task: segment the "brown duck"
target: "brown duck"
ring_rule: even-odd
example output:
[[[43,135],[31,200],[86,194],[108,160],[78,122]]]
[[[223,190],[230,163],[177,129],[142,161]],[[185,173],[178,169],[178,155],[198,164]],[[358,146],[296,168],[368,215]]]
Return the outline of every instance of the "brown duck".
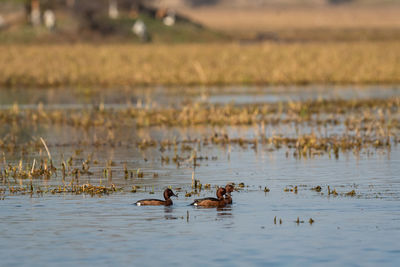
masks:
[[[172,196],[176,196],[171,189],[167,188],[169,189],[165,189],[164,194],[163,192],[164,198],[166,200],[152,199],[146,199],[140,200],[135,203],[135,205],[139,206],[150,205],[160,205],[169,206],[174,204],[170,198]]]
[[[226,204],[232,204],[232,201],[231,192],[235,191],[234,190],[234,186],[231,184],[227,184],[225,187],[226,193],[224,199]]]
[[[198,199],[194,200],[194,202],[189,205],[191,205],[203,207],[224,207],[226,204],[224,197],[224,196],[226,193],[226,189],[224,188],[219,188],[216,193],[217,197],[217,198],[210,197],[206,198]]]

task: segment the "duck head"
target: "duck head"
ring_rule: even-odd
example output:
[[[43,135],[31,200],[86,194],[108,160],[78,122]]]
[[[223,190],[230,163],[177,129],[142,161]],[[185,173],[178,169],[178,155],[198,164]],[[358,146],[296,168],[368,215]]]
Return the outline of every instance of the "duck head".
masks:
[[[223,199],[223,197],[226,193],[226,189],[221,187],[220,189],[219,187],[216,193],[218,199]]]
[[[177,197],[177,195],[173,193],[173,191],[171,189],[167,188],[167,190],[166,188],[163,195],[166,200],[173,196]]]

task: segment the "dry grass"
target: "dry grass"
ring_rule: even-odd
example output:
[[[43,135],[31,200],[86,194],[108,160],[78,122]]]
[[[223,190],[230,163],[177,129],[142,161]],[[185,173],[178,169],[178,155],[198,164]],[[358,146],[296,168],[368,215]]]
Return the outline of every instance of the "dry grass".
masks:
[[[305,84],[309,83],[336,84],[368,84],[375,83],[394,84],[400,82],[400,42],[356,42],[352,43],[322,43],[288,44],[265,43],[254,45],[223,44],[183,45],[164,45],[104,45],[100,46],[90,45],[29,45],[0,46],[0,84],[4,86],[53,86],[76,85],[114,86],[130,86],[148,84],[182,85],[197,84]]]
[[[211,28],[223,31],[231,35],[236,38],[253,39],[261,39],[290,41],[297,40],[305,41],[314,40],[338,40],[342,41],[365,40],[400,40],[400,5],[366,6],[356,6],[320,6],[298,7],[294,6],[284,7],[267,7],[255,9],[212,8],[192,9],[183,10],[182,12],[193,19]]]
[[[400,28],[400,19],[399,15],[400,9],[400,5],[395,6],[384,6],[362,7],[358,6],[348,7],[334,7],[330,6],[318,7],[276,7],[252,9],[232,9],[213,8],[191,9],[182,10],[183,13],[209,27],[229,31],[261,31],[275,29],[290,29],[294,28],[298,29],[321,28],[338,28],[342,29],[357,28]]]

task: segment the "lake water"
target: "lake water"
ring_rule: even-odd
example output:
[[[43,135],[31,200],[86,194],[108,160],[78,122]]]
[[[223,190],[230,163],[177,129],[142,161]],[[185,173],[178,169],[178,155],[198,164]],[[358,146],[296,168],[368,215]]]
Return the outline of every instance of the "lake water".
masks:
[[[363,150],[358,156],[350,152],[341,153],[338,159],[325,155],[299,159],[291,156],[293,151],[285,148],[273,149],[260,145],[255,150],[250,147],[188,144],[197,148],[197,154],[208,158],[199,161],[195,169],[189,161],[183,161],[179,164],[162,162],[161,156],[174,156],[173,147],[161,153],[159,146],[141,149],[129,144],[141,139],[193,139],[223,131],[233,136],[250,137],[257,135],[254,126],[213,127],[209,126],[187,127],[160,127],[138,128],[128,125],[117,129],[115,138],[122,141],[120,146],[90,146],[81,141],[91,140],[95,133],[100,140],[105,134],[102,127],[86,130],[63,125],[51,126],[43,125],[35,129],[24,129],[18,132],[22,140],[40,136],[48,143],[55,165],[59,167],[62,160],[73,156],[73,164],[78,166],[90,155],[97,163],[90,167],[94,174],[80,177],[80,183],[115,185],[123,190],[112,194],[93,197],[87,194],[12,194],[4,193],[0,205],[0,254],[2,266],[70,266],[75,264],[92,266],[129,265],[152,266],[164,264],[169,265],[257,266],[274,265],[278,266],[341,265],[364,266],[399,266],[400,259],[400,148],[394,143],[390,149]],[[0,107],[7,110],[17,101],[20,109],[29,109],[41,102],[45,109],[66,108],[79,108],[103,103],[107,109],[149,103],[154,107],[177,106],[188,101],[208,101],[214,103],[239,103],[268,102],[323,98],[391,98],[400,96],[400,87],[336,88],[248,88],[248,95],[239,93],[243,88],[229,88],[222,90],[191,89],[184,96],[164,88],[132,90],[126,89],[67,93],[61,90],[0,90]],[[200,209],[188,205],[196,198],[215,195],[215,185],[223,186],[229,182],[244,183],[244,187],[232,193],[233,205],[223,208]],[[179,194],[171,207],[138,207],[132,204],[142,198],[161,198],[162,192],[168,185]],[[17,149],[13,151],[1,151],[9,164],[17,164],[21,158],[26,166],[43,155],[29,150],[24,153]],[[192,172],[203,185],[211,183],[211,189],[201,190],[197,196],[185,197],[185,193],[191,192]],[[63,185],[59,175],[48,180],[34,181],[35,186],[47,187]],[[144,178],[124,177],[124,163],[130,171],[140,169],[144,174]],[[105,178],[102,174],[105,163],[112,160],[113,177]],[[4,138],[14,128],[5,126],[0,131],[0,137]],[[189,158],[191,151],[185,151],[179,144],[177,153]],[[337,196],[328,194],[328,186],[338,192]],[[133,185],[141,186],[136,193],[129,192]],[[321,193],[310,189],[317,185],[322,187]],[[357,196],[344,195],[354,189]],[[294,131],[288,126],[279,132]],[[4,179],[0,187],[8,188]],[[266,132],[275,131],[271,125]],[[303,133],[311,130],[304,126]],[[289,190],[298,187],[297,193]],[[263,192],[266,186],[270,192]]]

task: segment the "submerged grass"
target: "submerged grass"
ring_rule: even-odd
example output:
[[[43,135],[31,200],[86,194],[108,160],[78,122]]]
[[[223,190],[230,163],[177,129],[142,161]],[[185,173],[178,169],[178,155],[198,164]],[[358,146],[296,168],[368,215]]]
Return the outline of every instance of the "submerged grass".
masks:
[[[400,128],[399,121],[396,115],[399,113],[400,97],[394,97],[390,99],[328,100],[291,101],[287,102],[237,105],[231,104],[224,105],[192,103],[178,107],[171,107],[151,109],[144,107],[130,105],[117,110],[111,109],[100,109],[96,106],[85,109],[60,109],[46,110],[39,104],[37,109],[28,109],[20,110],[16,104],[10,108],[0,110],[0,122],[4,125],[11,124],[30,127],[40,125],[67,125],[77,128],[89,129],[89,127],[104,126],[107,130],[111,131],[118,127],[126,125],[134,125],[141,128],[156,126],[179,126],[184,127],[200,125],[206,126],[243,125],[253,125],[262,124],[267,125],[290,124],[303,124],[311,126],[344,124],[349,130],[353,131],[358,128],[364,131],[368,129],[369,124],[378,124],[383,127]],[[142,146],[150,145],[147,140]]]
[[[180,168],[193,170],[191,187],[188,179],[186,196],[189,197],[203,189],[211,189],[211,184],[202,184],[194,172],[197,167],[208,165],[211,161],[230,160],[231,149],[260,151],[267,153],[284,149],[286,158],[310,160],[319,157],[338,159],[352,154],[357,159],[371,154],[390,155],[391,149],[400,143],[400,98],[395,95],[386,99],[323,99],[251,104],[229,104],[223,105],[204,102],[186,102],[176,106],[156,106],[152,108],[139,102],[135,105],[131,103],[114,108],[100,104],[82,108],[45,108],[42,103],[35,107],[14,105],[0,110],[0,154],[0,200],[10,195],[55,194],[84,194],[99,196],[121,191],[137,192],[139,188],[149,186],[148,182],[162,181],[164,173],[153,168],[159,164],[161,169]],[[353,189],[337,191],[322,184],[309,189],[321,195],[333,197],[362,197],[364,193]],[[122,161],[97,152],[116,148],[135,153],[134,160],[125,157]],[[165,132],[184,131],[195,126],[199,133],[191,136],[188,132],[181,135],[153,135],[149,133],[158,128]],[[67,138],[46,136],[46,131],[72,130],[73,139]],[[304,193],[303,185],[285,187],[283,192]],[[249,190],[249,186],[238,182],[236,189]],[[246,129],[246,133],[235,134],[234,127]],[[212,155],[209,148],[220,148],[220,154]],[[271,189],[264,185],[258,188],[266,194]],[[153,166],[149,169],[146,164],[147,160]],[[150,184],[152,194],[155,184]],[[129,136],[122,133],[129,132]]]
[[[231,44],[198,44],[164,45],[105,45],[97,46],[88,44],[72,45],[0,45],[0,86],[33,86],[45,87],[66,85],[83,86],[87,85],[106,86],[126,86],[162,84],[166,85],[217,84],[307,84],[311,83],[332,84],[393,84],[400,83],[400,42],[387,42],[317,43],[265,43],[249,45]]]
[[[36,137],[21,142],[21,133],[26,129],[36,129],[42,127],[68,126],[81,130],[87,134],[94,128],[101,129],[103,138],[97,137],[96,133],[85,141],[79,142],[80,145],[97,147],[102,146],[124,146],[144,151],[149,148],[157,148],[160,152],[161,164],[189,164],[194,167],[202,160],[217,160],[217,157],[204,157],[196,153],[196,146],[200,152],[202,146],[238,146],[245,149],[264,149],[271,151],[287,148],[286,157],[307,158],[323,155],[338,159],[340,152],[352,152],[357,156],[362,151],[370,151],[370,149],[383,149],[390,150],[391,146],[399,143],[400,122],[399,117],[400,98],[394,97],[390,99],[331,100],[312,100],[308,101],[250,105],[236,105],[190,104],[179,107],[152,109],[130,105],[117,110],[93,108],[89,109],[44,110],[39,104],[38,109],[20,109],[15,105],[9,109],[0,110],[0,123],[7,129],[12,126],[6,135],[0,137],[0,149],[9,153],[29,150],[40,151],[47,146],[43,139]],[[152,127],[212,127],[247,126],[254,127],[254,137],[231,136],[226,130],[213,131],[198,137],[179,140],[167,138],[155,139],[148,137],[122,141],[116,134],[129,125],[134,128],[151,131]],[[266,127],[276,127],[280,125],[291,125],[296,130],[295,134],[266,134]],[[76,169],[71,173],[90,174],[88,164],[82,164],[82,170]],[[110,167],[114,162],[109,162],[104,170],[104,178],[113,176]],[[124,164],[124,178],[134,175]],[[144,172],[137,168],[136,177],[143,178]],[[304,133],[298,130],[303,127],[310,127],[310,132]],[[71,144],[53,143],[52,146],[63,146]],[[48,151],[49,165],[53,165]],[[173,149],[174,155],[168,154]],[[9,173],[16,172],[10,168]],[[78,148],[76,155],[81,154]],[[337,132],[333,128],[342,129]],[[66,169],[65,163],[62,169]]]

